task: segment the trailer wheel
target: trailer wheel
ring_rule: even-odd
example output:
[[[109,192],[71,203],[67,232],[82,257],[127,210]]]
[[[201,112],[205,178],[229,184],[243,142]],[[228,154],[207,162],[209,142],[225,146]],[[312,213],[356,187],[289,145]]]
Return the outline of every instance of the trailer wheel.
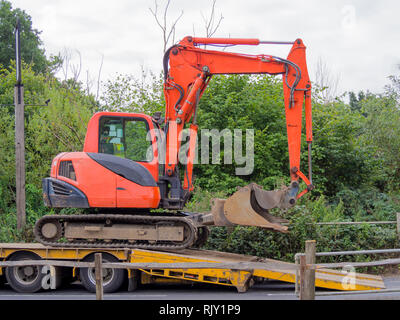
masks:
[[[6,279],[11,288],[16,291],[22,293],[34,293],[42,289],[42,280],[44,275],[41,271],[43,266],[18,266],[16,267],[7,267],[5,273]],[[34,260],[40,260],[39,256],[31,252],[21,252],[23,251],[14,253],[8,261]]]
[[[103,293],[110,293],[118,291],[121,287],[126,277],[126,270],[122,269],[108,268],[102,268],[103,276]],[[80,268],[79,271],[80,279],[84,287],[90,292],[96,292],[95,268]],[[102,262],[118,262],[119,260],[110,254],[102,253]],[[86,262],[90,262],[94,261],[94,254],[91,254],[82,261]]]

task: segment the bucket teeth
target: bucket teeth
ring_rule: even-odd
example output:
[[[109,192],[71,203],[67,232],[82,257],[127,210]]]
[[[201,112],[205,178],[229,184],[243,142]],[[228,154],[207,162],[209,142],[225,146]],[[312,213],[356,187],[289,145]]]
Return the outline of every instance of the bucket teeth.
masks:
[[[288,227],[281,224],[288,223],[288,220],[273,216],[268,211],[273,208],[283,208],[286,201],[288,190],[287,186],[279,190],[267,191],[255,184],[251,184],[241,188],[226,200],[220,199],[214,199],[211,212],[214,218],[214,224],[218,226],[230,226],[234,225],[255,226],[273,230],[284,233],[288,232]]]

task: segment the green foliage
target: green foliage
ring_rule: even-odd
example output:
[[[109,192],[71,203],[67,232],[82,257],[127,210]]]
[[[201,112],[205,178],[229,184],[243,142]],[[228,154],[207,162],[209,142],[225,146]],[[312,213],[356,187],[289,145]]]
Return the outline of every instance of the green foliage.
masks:
[[[104,93],[100,99],[103,105],[103,109],[108,111],[131,112],[137,112],[152,115],[157,111],[165,110],[165,105],[163,91],[163,79],[161,74],[157,75],[150,71],[148,72],[143,69],[142,70],[141,78],[129,75],[118,74],[115,80],[107,80],[104,86]]]
[[[13,9],[10,2],[5,0],[0,0],[0,66],[7,67],[11,64],[11,60],[15,60],[15,38],[14,34],[17,18],[20,19],[21,59],[30,64],[33,64],[33,68],[35,72],[40,72],[45,73],[50,65],[45,56],[44,50],[42,47],[42,42],[39,36],[40,32],[32,27],[31,17],[24,11],[18,8]]]
[[[373,95],[362,101],[361,105],[363,113],[366,114],[364,129],[364,133],[362,139],[364,145],[372,145],[373,158],[379,161],[381,167],[378,174],[375,178],[375,183],[380,189],[385,191],[392,190],[398,190],[400,186],[400,129],[399,125],[400,121],[400,112],[399,105],[393,94],[388,95]]]
[[[25,116],[25,127],[26,195],[27,229],[21,233],[15,231],[16,224],[12,222],[14,218],[8,217],[15,215],[15,153],[14,130],[14,107],[0,107],[0,141],[1,145],[0,162],[0,215],[8,221],[0,225],[0,233],[5,237],[2,241],[14,241],[18,238],[23,239],[30,239],[31,229],[36,220],[41,216],[52,211],[44,206],[42,198],[41,182],[43,178],[49,175],[51,161],[59,152],[82,150],[85,136],[87,123],[92,114],[96,109],[94,99],[85,95],[77,89],[73,90],[65,87],[58,80],[35,73],[30,66],[23,65]],[[9,104],[13,102],[15,75],[15,69],[0,69],[0,102]],[[43,103],[46,99],[50,99],[49,105],[44,107],[35,106]]]
[[[316,222],[347,221],[382,221],[395,220],[395,213],[400,210],[398,186],[399,150],[398,116],[399,110],[393,91],[397,88],[393,84],[390,94],[382,95],[364,94],[354,95],[349,105],[338,99],[328,104],[314,95],[313,108],[313,120],[314,138],[312,155],[313,159],[313,182],[317,188],[286,213],[287,217],[291,222],[289,234],[275,233],[257,228],[238,226],[231,232],[221,227],[214,227],[206,245],[207,249],[249,254],[292,261],[294,253],[303,251],[304,241],[311,239],[317,240],[319,251],[371,249],[397,247],[395,226],[360,225],[320,226]],[[235,165],[198,165],[195,171],[197,189],[187,209],[204,213],[210,209],[206,204],[210,199],[235,192],[237,186],[245,185],[250,181],[260,184],[267,188],[273,188],[287,182],[288,166],[287,141],[280,80],[267,76],[219,76],[211,82],[200,103],[199,124],[201,129],[255,128],[255,168],[251,176],[235,176],[234,171]],[[303,153],[302,164],[307,163],[307,155]],[[343,258],[332,257],[325,260],[338,261]],[[202,203],[197,208],[196,201]],[[356,257],[364,260],[368,257]]]
[[[220,154],[220,164],[201,164],[195,168],[197,183],[200,187],[215,191],[220,190],[235,190],[236,186],[255,182],[269,189],[275,188],[288,183],[289,169],[289,162],[282,85],[281,80],[271,76],[260,76],[236,75],[214,77],[199,103],[198,120],[201,135],[201,129],[215,129],[219,130],[254,129],[254,169],[250,176],[235,176],[235,168],[240,167],[237,163],[223,164],[224,152]],[[313,180],[316,187],[314,193],[318,195],[322,194],[333,196],[344,188],[352,188],[371,183],[371,173],[379,172],[380,160],[373,157],[373,148],[360,142],[360,136],[363,132],[365,119],[359,112],[352,112],[348,105],[338,99],[336,102],[325,104],[314,102],[313,107],[313,120],[314,138],[312,155],[313,159]],[[302,164],[307,164],[307,153],[303,152]],[[303,151],[307,147],[303,140]]]
[[[295,253],[304,251],[305,240],[315,239],[317,243],[317,252],[353,250],[388,248],[396,247],[398,243],[395,225],[390,227],[365,224],[357,225],[317,225],[318,222],[345,221],[344,208],[343,203],[331,206],[323,196],[315,200],[305,199],[297,206],[286,213],[291,221],[288,234],[277,233],[255,227],[236,226],[230,234],[225,227],[211,227],[211,235],[204,248],[209,249],[237,253],[242,253],[293,262]],[[346,261],[347,257],[328,257],[319,258],[318,262],[333,262]]]
[[[227,190],[232,193],[238,185],[242,186],[253,181],[270,188],[274,187],[288,177],[288,162],[286,129],[283,99],[283,93],[281,81],[271,76],[259,76],[235,75],[233,76],[222,76],[214,77],[210,83],[199,104],[198,119],[200,135],[201,138],[203,129],[229,130],[233,135],[234,129],[241,129],[243,133],[242,138],[244,146],[246,137],[246,129],[254,129],[254,169],[250,175],[236,176],[235,169],[244,166],[233,161],[231,165],[223,163],[224,152],[219,153],[220,162],[212,165],[211,152],[209,164],[202,163],[195,168],[195,176],[200,187],[215,191]],[[224,150],[224,140],[221,139],[221,150]]]
[[[340,101],[334,103],[313,105],[313,125],[314,135],[313,150],[312,154],[313,158],[313,181],[317,188],[314,192],[333,197],[336,193],[345,188],[356,188],[364,184],[369,184],[371,179],[371,174],[374,174],[379,165],[379,160],[374,158],[371,147],[360,142],[360,136],[363,132],[365,119],[359,112],[351,112],[349,106]]]
[[[228,191],[210,192],[209,190],[203,189],[202,189],[198,186],[196,186],[195,191],[192,196],[190,200],[186,205],[186,209],[192,212],[206,212],[211,210],[211,206],[213,198],[219,198],[223,199],[227,197],[227,193]]]

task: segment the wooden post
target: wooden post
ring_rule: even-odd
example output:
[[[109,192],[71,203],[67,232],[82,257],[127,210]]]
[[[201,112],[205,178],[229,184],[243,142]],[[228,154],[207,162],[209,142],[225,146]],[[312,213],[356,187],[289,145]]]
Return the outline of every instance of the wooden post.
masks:
[[[16,168],[16,198],[17,220],[17,229],[21,230],[25,227],[26,221],[25,176],[25,146],[24,113],[24,90],[23,85],[17,84],[15,87],[14,97],[15,109],[15,146]]]
[[[398,212],[396,213],[397,229],[397,236],[400,241],[400,212]]]
[[[305,244],[306,263],[309,265],[317,263],[316,262],[316,241],[314,240],[307,240]],[[306,271],[306,279],[308,279],[307,283],[306,284],[310,287],[306,290],[309,294],[309,295],[308,299],[313,300],[315,299],[315,269],[309,269],[309,267]]]
[[[103,300],[103,283],[102,264],[102,254],[100,253],[96,253],[95,256],[95,269],[96,289],[96,300]]]
[[[306,262],[306,255],[304,254],[300,254],[299,256],[300,268],[299,272],[300,278],[300,300],[306,300],[307,295],[306,290],[306,271],[307,267]]]
[[[307,259],[306,254],[301,254],[300,257],[300,300],[314,300],[315,298],[315,287],[310,278],[310,271],[307,265]]]

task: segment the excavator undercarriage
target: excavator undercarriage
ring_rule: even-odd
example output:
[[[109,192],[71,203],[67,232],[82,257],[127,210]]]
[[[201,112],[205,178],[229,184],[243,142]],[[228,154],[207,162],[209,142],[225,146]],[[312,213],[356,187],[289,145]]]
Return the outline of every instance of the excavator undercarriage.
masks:
[[[155,216],[150,213],[146,215],[140,214],[107,214],[85,215],[53,215],[45,216],[36,223],[34,231],[37,239],[42,243],[46,245],[60,247],[73,247],[77,246],[86,248],[95,247],[118,248],[118,247],[148,249],[167,250],[183,249],[189,247],[201,246],[206,239],[203,233],[207,233],[206,227],[196,226],[193,220],[184,216]]]
[[[232,226],[237,225],[256,226],[274,231],[286,233],[288,229],[288,220],[271,215],[268,210],[275,208],[287,209],[290,205],[291,195],[290,188],[284,187],[280,190],[268,191],[253,183],[240,189],[227,199],[213,199],[211,211],[207,213],[180,213],[158,214],[150,212],[145,213],[105,214],[59,215],[48,215],[38,220],[34,230],[37,240],[46,245],[58,247],[98,247],[115,248],[119,247],[164,250],[174,250],[201,246],[206,242],[209,233],[208,226]]]

